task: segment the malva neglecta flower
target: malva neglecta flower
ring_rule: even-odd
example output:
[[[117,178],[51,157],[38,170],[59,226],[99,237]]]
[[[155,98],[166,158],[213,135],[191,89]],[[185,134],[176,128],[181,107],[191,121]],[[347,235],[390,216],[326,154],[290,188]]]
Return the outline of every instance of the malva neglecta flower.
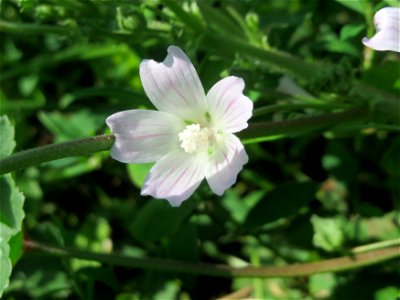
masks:
[[[374,21],[375,25],[377,31],[373,37],[369,39],[365,37],[362,41],[364,45],[370,48],[380,51],[393,51],[400,52],[400,8],[389,7],[385,7],[377,12],[374,17]]]
[[[125,163],[143,163],[156,162],[149,172],[141,190],[141,194],[168,200],[172,206],[178,206],[192,195],[205,177],[214,194],[221,195],[236,182],[237,175],[248,161],[248,157],[239,139],[234,135],[248,126],[247,121],[252,116],[253,103],[249,98],[243,95],[244,81],[240,78],[232,76],[224,78],[215,84],[206,95],[194,66],[184,52],[176,46],[169,46],[166,59],[160,63],[153,60],[143,60],[140,66],[140,76],[145,92],[158,111],[150,110],[129,110],[116,113],[107,118],[106,122],[117,139],[111,150],[111,157]]]

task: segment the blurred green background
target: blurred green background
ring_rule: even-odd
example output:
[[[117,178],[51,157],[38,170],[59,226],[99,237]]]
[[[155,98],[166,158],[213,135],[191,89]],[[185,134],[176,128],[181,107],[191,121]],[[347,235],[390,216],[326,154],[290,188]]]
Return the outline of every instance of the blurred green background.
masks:
[[[268,105],[287,104],[289,109],[254,117],[251,121],[295,119],[332,111],[332,107],[350,107],[362,103],[368,106],[368,92],[362,95],[352,93],[352,84],[358,80],[387,94],[389,98],[399,98],[399,54],[390,52],[376,53],[360,44],[362,37],[373,34],[372,18],[375,11],[384,6],[397,5],[397,1],[339,0],[198,1],[2,0],[0,4],[0,84],[0,115],[7,114],[16,128],[16,151],[108,132],[104,122],[106,117],[117,111],[138,108],[153,108],[142,89],[138,70],[141,59],[164,60],[168,45],[177,45],[185,51],[195,65],[206,91],[223,76],[233,75],[245,78],[246,92],[258,108]],[[241,173],[236,184],[221,197],[212,194],[204,183],[195,195],[178,208],[171,208],[167,202],[140,196],[140,187],[151,165],[126,165],[111,159],[107,151],[86,157],[67,158],[16,172],[16,183],[25,196],[24,237],[37,241],[107,253],[112,252],[139,257],[154,257],[242,266],[247,264],[277,266],[287,264],[317,261],[347,254],[352,247],[399,237],[400,138],[397,133],[378,126],[370,128],[363,123],[322,132],[305,132],[294,137],[278,136],[267,142],[246,144],[250,160]],[[385,300],[398,298],[398,261],[341,273],[328,273],[296,278],[252,279],[217,278],[110,266],[76,259],[65,260],[43,254],[26,252],[18,261],[3,299],[215,299],[247,287],[252,291],[246,297],[258,299],[365,299]],[[265,59],[255,49],[278,49],[318,66],[312,79],[297,82],[310,95],[299,97],[278,86],[284,74],[295,75]],[[393,116],[377,115],[373,122],[386,125],[398,125],[398,112]],[[298,109],[297,104],[316,105],[320,108]]]

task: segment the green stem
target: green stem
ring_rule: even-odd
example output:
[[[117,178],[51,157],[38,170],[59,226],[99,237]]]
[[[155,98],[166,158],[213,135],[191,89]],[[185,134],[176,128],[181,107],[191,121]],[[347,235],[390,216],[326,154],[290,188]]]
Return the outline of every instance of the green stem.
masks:
[[[337,258],[324,260],[319,262],[307,263],[290,265],[275,267],[255,267],[251,266],[239,268],[235,268],[224,265],[215,265],[211,264],[155,258],[137,258],[124,255],[96,253],[82,250],[45,245],[31,241],[24,241],[24,246],[26,250],[36,250],[60,257],[71,258],[77,258],[95,261],[107,264],[144,269],[179,272],[210,276],[223,277],[287,277],[306,276],[318,273],[343,271],[379,263],[393,258],[400,257],[399,246],[375,250]]]
[[[71,141],[59,144],[53,144],[19,152],[0,160],[0,174],[6,173],[25,168],[31,166],[66,157],[75,156],[87,155],[94,152],[109,150],[114,142],[113,134],[94,137]],[[264,139],[276,135],[288,135],[301,133],[313,130],[320,130],[336,124],[343,124],[361,120],[366,117],[366,110],[361,108],[357,108],[338,113],[331,113],[322,115],[283,121],[253,123],[248,126],[250,127],[237,135],[244,140],[244,144],[257,139]]]
[[[268,136],[279,135],[284,135],[299,134],[297,133],[326,128],[336,124],[342,124],[346,122],[356,122],[365,119],[367,116],[367,110],[363,108],[354,108],[349,110],[337,113],[331,113],[315,116],[301,118],[290,120],[270,122],[251,123],[248,128],[237,135],[242,139],[256,139]]]
[[[253,117],[258,117],[267,114],[284,111],[290,111],[306,109],[315,109],[324,110],[337,109],[346,108],[349,106],[345,104],[327,104],[323,103],[319,104],[315,103],[293,103],[291,104],[277,104],[260,107],[256,109],[254,109],[253,113]]]
[[[21,169],[46,162],[66,157],[88,155],[94,152],[109,150],[113,144],[115,139],[113,135],[102,135],[99,136],[66,142],[57,144],[53,144],[19,152],[0,160],[0,174],[2,174]]]
[[[383,248],[397,245],[398,247],[400,244],[400,238],[395,238],[397,239],[388,240],[374,243],[360,246],[356,247],[352,249],[352,253],[360,253]]]
[[[7,32],[15,34],[26,34],[24,35],[33,34],[37,34],[41,35],[49,33],[60,34],[71,34],[71,28],[65,26],[51,25],[46,25],[31,23],[17,23],[5,21],[0,20],[0,32]]]

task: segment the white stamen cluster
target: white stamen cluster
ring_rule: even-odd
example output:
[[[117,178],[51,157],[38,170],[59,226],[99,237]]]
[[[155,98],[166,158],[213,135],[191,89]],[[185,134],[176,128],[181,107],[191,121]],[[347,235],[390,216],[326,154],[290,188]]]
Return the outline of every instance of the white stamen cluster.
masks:
[[[198,124],[192,124],[187,126],[183,131],[179,133],[179,139],[181,142],[181,146],[187,153],[202,152],[208,150],[210,137],[210,132],[208,128],[203,128]]]

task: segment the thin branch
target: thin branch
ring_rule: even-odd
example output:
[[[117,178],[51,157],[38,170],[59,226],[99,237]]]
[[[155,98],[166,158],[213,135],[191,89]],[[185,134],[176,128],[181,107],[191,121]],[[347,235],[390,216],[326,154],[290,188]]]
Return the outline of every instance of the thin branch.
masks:
[[[370,251],[332,259],[323,260],[318,262],[297,264],[275,267],[250,267],[235,268],[225,265],[217,265],[184,261],[155,258],[137,258],[130,256],[115,254],[106,254],[98,253],[76,249],[45,245],[32,241],[24,241],[24,246],[26,250],[36,250],[60,257],[71,258],[77,258],[95,261],[107,264],[144,269],[187,273],[219,277],[270,277],[289,277],[306,276],[318,273],[343,271],[362,267],[375,264],[395,258],[400,257],[399,245],[392,247]]]
[[[114,142],[115,138],[113,135],[102,135],[99,136],[81,139],[57,144],[53,144],[35,148],[17,153],[0,160],[0,174],[2,174],[40,164],[46,162],[72,156],[81,156],[88,155],[92,153],[110,149]]]

